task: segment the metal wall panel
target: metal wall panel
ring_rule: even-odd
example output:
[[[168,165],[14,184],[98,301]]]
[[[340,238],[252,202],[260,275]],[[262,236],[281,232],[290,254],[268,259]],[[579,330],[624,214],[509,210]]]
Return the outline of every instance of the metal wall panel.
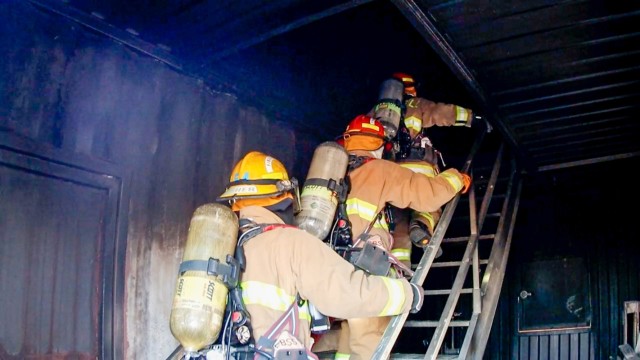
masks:
[[[0,14],[0,48],[5,50],[0,69],[0,133],[35,143],[35,153],[50,152],[54,162],[61,162],[58,152],[81,157],[97,174],[106,166],[118,167],[128,180],[123,190],[128,211],[119,215],[126,224],[127,248],[114,255],[123,265],[120,273],[104,272],[103,277],[110,276],[105,297],[114,297],[114,305],[110,310],[115,320],[103,324],[116,341],[114,350],[124,355],[104,358],[155,359],[167,357],[177,344],[169,329],[169,318],[178,266],[192,212],[201,204],[212,201],[222,192],[234,163],[249,150],[260,150],[278,157],[298,178],[304,178],[315,144],[298,135],[287,125],[270,118],[231,95],[214,91],[199,80],[186,75],[149,56],[57,15],[38,11],[25,2],[13,1],[3,4]],[[34,341],[50,350],[33,355],[34,359],[47,357],[74,358],[74,354],[61,347],[50,347],[46,337],[36,336]],[[34,300],[33,306],[44,306],[71,301],[68,297],[53,297],[50,291],[43,291],[50,299]],[[28,337],[41,333],[32,326],[11,329]],[[63,330],[63,325],[55,321],[47,330],[51,335]],[[59,188],[59,196],[77,197],[75,193]],[[99,349],[94,346],[83,350],[92,357]],[[23,242],[27,232],[11,232]],[[7,263],[9,255],[5,252],[0,258],[0,263]],[[82,210],[67,203],[69,210]],[[56,310],[54,318],[66,315]],[[78,319],[86,312],[72,314]],[[44,276],[39,283],[47,284]],[[113,344],[98,344],[109,348]]]
[[[640,264],[637,260],[640,255],[640,244],[637,240],[637,221],[635,212],[622,210],[624,203],[632,207],[640,201],[640,194],[620,184],[620,175],[640,165],[639,159],[627,159],[594,165],[596,171],[589,176],[583,176],[582,172],[554,171],[551,178],[531,175],[525,185],[514,236],[514,243],[507,271],[508,283],[503,290],[498,315],[494,324],[486,358],[495,359],[603,359],[616,358],[618,345],[622,344],[622,326],[623,306],[625,301],[640,299]],[[580,257],[586,260],[590,281],[590,290],[592,309],[592,326],[590,331],[566,332],[559,331],[536,335],[520,335],[517,331],[517,297],[522,288],[521,279],[524,264],[536,259],[556,259],[565,257]]]
[[[513,357],[510,359],[527,360],[567,360],[572,359],[581,360],[586,360],[595,359],[594,354],[594,345],[593,336],[589,333],[578,333],[574,334],[539,335],[535,336],[522,336],[517,339],[514,346]]]

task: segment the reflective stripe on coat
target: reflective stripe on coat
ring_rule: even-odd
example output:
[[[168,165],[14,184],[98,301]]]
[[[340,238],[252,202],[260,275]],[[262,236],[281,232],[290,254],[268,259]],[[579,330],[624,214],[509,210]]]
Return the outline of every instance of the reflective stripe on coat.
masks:
[[[448,169],[433,177],[428,177],[423,174],[416,173],[391,161],[380,159],[376,159],[365,164],[350,172],[351,189],[347,202],[352,205],[351,211],[348,215],[351,222],[354,239],[363,232],[373,217],[384,207],[387,202],[399,208],[409,208],[422,212],[430,212],[435,211],[452,199],[463,187],[461,174],[455,169]],[[380,235],[389,250],[391,239],[386,229],[374,227],[370,233],[374,235]],[[353,154],[367,156],[369,152],[354,151]]]
[[[395,315],[409,311],[413,299],[410,285],[406,280],[367,275],[364,271],[358,270],[319,239],[298,228],[289,227],[274,229],[257,235],[244,245],[246,260],[246,269],[241,275],[243,298],[247,300],[246,306],[251,318],[254,339],[259,339],[282,314],[295,298],[296,294],[312,303],[319,311],[328,316],[336,318],[373,317],[385,315]],[[240,210],[240,219],[247,218],[259,224],[282,223],[282,220],[270,211],[261,207],[251,206]],[[296,336],[309,348],[311,344],[308,310],[300,314],[300,333]]]

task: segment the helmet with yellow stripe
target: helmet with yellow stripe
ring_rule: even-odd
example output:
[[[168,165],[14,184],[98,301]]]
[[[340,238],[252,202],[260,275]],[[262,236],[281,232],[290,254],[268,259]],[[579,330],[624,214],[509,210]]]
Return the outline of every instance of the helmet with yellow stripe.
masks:
[[[372,151],[380,148],[385,143],[385,135],[384,128],[381,122],[367,115],[358,115],[348,125],[344,134],[343,133],[345,147],[347,151],[362,150]]]
[[[404,86],[404,91],[405,95],[413,97],[417,97],[416,83],[414,79],[411,75],[405,73],[397,72],[392,75],[392,77],[402,82]]]
[[[258,151],[250,151],[233,168],[226,190],[218,197],[216,201],[228,201],[235,212],[244,207],[253,205],[267,207],[279,204],[284,208],[293,202],[295,212],[298,199],[297,195],[298,189],[297,179],[289,177],[285,167],[280,161],[275,158]]]

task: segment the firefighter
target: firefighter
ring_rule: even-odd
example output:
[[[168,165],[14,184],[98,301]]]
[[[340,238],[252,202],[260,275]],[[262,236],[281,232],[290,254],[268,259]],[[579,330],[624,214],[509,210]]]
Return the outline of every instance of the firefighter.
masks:
[[[344,134],[344,145],[350,156],[350,164],[349,175],[351,187],[347,200],[347,214],[352,226],[354,246],[361,246],[367,241],[388,251],[393,247],[393,238],[389,231],[389,225],[385,217],[381,216],[387,203],[399,208],[409,208],[423,212],[435,211],[461,191],[466,192],[470,184],[470,177],[452,168],[439,173],[433,177],[424,176],[391,161],[382,159],[385,141],[384,126],[377,120],[367,115],[358,115],[349,124]],[[370,359],[391,317],[365,318],[356,318],[352,317],[343,322],[336,358],[349,358],[353,360]]]
[[[253,151],[246,154],[233,168],[228,186],[218,201],[228,202],[233,210],[239,213],[240,233],[246,228],[260,227],[264,230],[247,240],[238,239],[244,253],[246,266],[240,277],[243,302],[250,316],[253,337],[259,350],[261,344],[302,344],[309,358],[316,358],[310,351],[313,342],[310,329],[312,315],[307,304],[312,304],[318,311],[327,316],[341,318],[375,317],[396,315],[408,311],[415,312],[420,309],[423,299],[423,289],[405,280],[371,275],[354,267],[319,239],[294,226],[294,209],[298,208],[297,183],[294,177],[290,179],[283,164],[275,158],[257,151]],[[289,319],[298,322],[297,330],[276,328],[276,322],[290,325],[291,321],[280,321],[291,308],[299,315]]]
[[[434,102],[417,96],[416,81],[411,75],[404,73],[394,73],[392,77],[402,83],[404,87],[403,123],[396,137],[397,142],[394,157],[397,163],[415,172],[431,177],[436,176],[440,170],[438,165],[443,156],[434,147],[427,135],[426,129],[435,126],[471,127],[475,120],[478,121],[471,110],[457,105]],[[441,208],[429,212],[413,211],[405,209],[393,208],[395,223],[394,235],[395,243],[391,253],[399,260],[410,266],[412,244],[422,248],[426,247],[429,243],[442,212]],[[442,254],[442,248],[438,248],[436,258]]]

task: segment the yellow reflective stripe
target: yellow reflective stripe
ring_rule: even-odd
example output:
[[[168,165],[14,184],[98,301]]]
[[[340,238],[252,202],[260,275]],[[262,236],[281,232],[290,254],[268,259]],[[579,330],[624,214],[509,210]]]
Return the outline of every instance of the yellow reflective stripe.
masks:
[[[423,174],[429,177],[434,177],[437,175],[435,170],[433,166],[429,164],[406,163],[402,163],[401,166],[409,169],[417,173]]]
[[[405,126],[409,129],[418,132],[420,132],[422,127],[422,120],[419,118],[415,116],[411,116],[404,119]]]
[[[346,360],[350,359],[350,354],[340,353],[336,353],[334,359],[337,360]]]
[[[305,301],[305,302],[302,306],[298,306],[299,315],[299,319],[304,320],[305,320],[310,323],[311,323],[312,319],[311,314],[309,310],[309,306],[307,301]]]
[[[295,296],[288,295],[284,290],[276,286],[256,281],[243,281],[240,285],[242,289],[242,298],[245,305],[258,305],[266,307],[273,310],[284,312],[296,300]],[[299,319],[304,320],[311,321],[311,316],[309,312],[307,302],[303,306],[299,306]]]
[[[357,198],[353,198],[346,201],[346,210],[348,215],[356,215],[368,221],[372,221],[377,214],[377,208],[375,205],[359,199]]]
[[[431,229],[434,229],[434,219],[432,214],[430,213],[425,212],[421,212],[416,215],[428,223]]]
[[[461,179],[456,175],[446,171],[440,174],[437,176],[441,176],[453,187],[456,192],[461,190],[463,188],[463,184]]]
[[[416,98],[412,98],[407,100],[406,100],[405,104],[406,108],[417,108],[419,104],[418,105],[417,100]]]
[[[373,221],[377,214],[378,214],[376,206],[372,204],[357,198],[353,198],[346,201],[346,207],[347,215],[356,215],[369,222]],[[378,219],[374,224],[373,228],[379,228],[388,231],[389,227],[385,220]]]
[[[467,122],[470,117],[470,110],[460,106],[455,106],[456,114],[456,124],[454,125],[466,125]]]
[[[396,104],[392,102],[380,102],[374,107],[374,111],[377,111],[381,109],[388,109],[393,112],[399,115],[401,114],[401,107]]]
[[[401,261],[410,261],[411,249],[407,248],[396,248],[391,250],[391,254]]]
[[[315,196],[319,197],[323,199],[328,199],[335,205],[338,200],[333,196],[333,192],[325,186],[319,185],[307,185],[303,187],[301,195],[302,197],[309,196]]]
[[[244,304],[255,304],[264,306],[274,310],[285,311],[288,307],[296,298],[287,294],[281,289],[273,285],[255,281],[246,281],[241,283]]]
[[[405,302],[405,295],[404,290],[402,284],[402,280],[397,279],[393,279],[386,277],[380,277],[386,285],[389,297],[389,299],[383,310],[380,312],[378,316],[383,316],[396,315],[401,313],[403,306]]]

